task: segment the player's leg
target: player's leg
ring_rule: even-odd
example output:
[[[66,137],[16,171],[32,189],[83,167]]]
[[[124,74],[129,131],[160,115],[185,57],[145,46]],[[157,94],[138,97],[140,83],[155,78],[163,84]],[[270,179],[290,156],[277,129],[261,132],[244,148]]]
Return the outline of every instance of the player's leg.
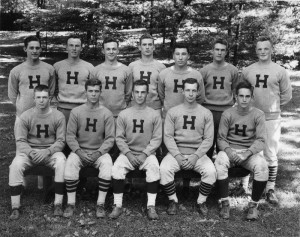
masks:
[[[16,156],[13,160],[9,168],[9,183],[11,195],[11,200],[12,212],[10,216],[10,220],[15,220],[19,218],[20,214],[19,210],[21,205],[20,203],[20,199],[22,190],[22,186],[24,179],[24,171],[32,166],[33,166],[33,164],[30,159],[26,154],[17,152]]]
[[[157,159],[155,155],[150,155],[145,161],[139,168],[140,170],[144,170],[146,173],[147,193],[147,214],[149,219],[151,220],[158,219],[158,216],[155,209],[155,205],[157,193],[158,192],[159,182],[160,177],[159,164]]]
[[[222,111],[217,111],[211,110],[213,116],[214,124],[214,137],[213,144],[206,154],[211,159],[213,159],[213,156],[215,147],[216,147],[216,151],[217,155],[219,151],[217,144],[217,137],[219,125],[222,113],[224,112]]]
[[[174,215],[177,213],[177,209],[178,199],[176,193],[175,183],[174,176],[176,172],[180,170],[180,167],[178,163],[174,157],[169,153],[163,158],[163,159],[160,165],[160,174],[161,180],[160,178],[160,183],[163,187],[164,190],[168,197],[169,201],[167,212],[170,215]]]
[[[130,162],[126,156],[122,154],[121,153],[115,162],[112,168],[112,179],[113,187],[114,205],[113,209],[109,216],[109,218],[115,219],[119,217],[122,213],[123,211],[122,207],[123,197],[125,182],[126,175],[130,170],[134,170],[135,169]]]
[[[201,174],[201,180],[199,190],[199,195],[197,201],[197,208],[198,212],[204,215],[207,215],[208,210],[206,205],[206,201],[208,196],[210,193],[214,183],[215,183],[217,179],[217,175],[215,167],[213,163],[209,157],[205,155],[203,156],[197,161],[194,170],[197,172]]]
[[[65,164],[64,177],[66,185],[67,197],[67,201],[68,205],[63,214],[63,216],[68,218],[70,217],[74,214],[76,199],[76,192],[79,181],[79,172],[80,170],[83,166],[82,162],[79,156],[75,153],[71,152]]]
[[[111,172],[113,164],[111,156],[107,153],[98,158],[94,165],[98,170],[99,168],[98,181],[98,185],[99,189],[97,202],[96,213],[97,218],[102,218],[106,215],[104,207],[106,196],[111,183]]]

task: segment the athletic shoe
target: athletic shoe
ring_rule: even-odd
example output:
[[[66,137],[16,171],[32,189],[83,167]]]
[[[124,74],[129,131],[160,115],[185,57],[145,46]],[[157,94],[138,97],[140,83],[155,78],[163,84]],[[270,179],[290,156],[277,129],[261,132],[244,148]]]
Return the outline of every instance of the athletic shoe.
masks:
[[[147,209],[147,215],[150,220],[157,220],[159,218],[157,213],[155,209],[155,206],[148,206]]]
[[[221,206],[220,215],[223,219],[229,219],[230,215],[230,207],[229,200],[225,200],[221,202]]]
[[[104,206],[102,203],[101,205],[97,205],[96,210],[96,217],[99,218],[104,218],[106,214],[105,211]]]
[[[62,205],[63,204],[56,204],[54,207],[54,216],[63,216]]]
[[[15,220],[19,219],[20,215],[20,212],[18,208],[14,208],[13,207],[12,212],[9,218],[11,220]]]
[[[118,207],[115,205],[114,205],[113,209],[109,216],[109,218],[113,219],[117,219],[123,212],[123,208],[122,207]]]
[[[259,216],[259,212],[257,208],[258,206],[258,204],[253,202],[250,202],[249,205],[248,213],[246,218],[248,219],[246,220],[257,220]]]
[[[206,205],[206,202],[202,203],[197,203],[197,211],[201,214],[205,216],[207,215],[208,211],[208,209]]]
[[[71,218],[69,217],[73,216],[75,209],[75,205],[69,204],[68,203],[67,207],[64,212],[63,215],[65,218]]]
[[[171,215],[175,215],[177,212],[178,206],[178,202],[177,204],[174,200],[170,200],[167,210],[167,214]]]
[[[266,194],[266,199],[269,203],[274,204],[278,204],[278,200],[273,189],[270,189]]]

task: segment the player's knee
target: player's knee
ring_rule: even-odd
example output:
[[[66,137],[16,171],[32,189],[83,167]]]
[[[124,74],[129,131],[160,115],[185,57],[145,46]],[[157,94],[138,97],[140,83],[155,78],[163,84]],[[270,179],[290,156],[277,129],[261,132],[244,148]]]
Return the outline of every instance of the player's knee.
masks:
[[[103,166],[108,167],[106,168],[111,169],[113,165],[112,159],[110,155],[109,154],[105,154],[103,157],[102,161],[101,161]]]
[[[254,179],[258,181],[264,181],[268,180],[269,172],[268,166],[266,161],[263,159],[259,159],[256,164],[254,168]]]
[[[111,170],[111,177],[114,179],[120,180],[121,179],[125,179],[125,177],[124,172],[122,172],[123,170],[124,169],[119,166],[113,165],[112,169]]]
[[[13,171],[17,170],[21,170],[24,169],[24,162],[20,159],[19,159],[16,157],[12,162],[10,166],[9,167],[10,172]]]

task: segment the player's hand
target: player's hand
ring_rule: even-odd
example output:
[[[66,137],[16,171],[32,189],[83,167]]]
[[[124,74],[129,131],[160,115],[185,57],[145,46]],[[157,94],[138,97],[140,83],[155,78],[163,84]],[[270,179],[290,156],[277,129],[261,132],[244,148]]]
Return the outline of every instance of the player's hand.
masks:
[[[140,163],[139,159],[134,155],[130,152],[126,153],[126,156],[134,168],[135,168],[139,167]]]
[[[242,153],[236,155],[240,158],[236,161],[237,166],[238,165],[240,165],[249,158],[252,154],[252,152],[247,150],[248,151],[246,151]]]
[[[235,151],[230,148],[227,148],[226,147],[225,152],[229,158],[230,161],[234,162],[234,160],[238,159],[237,154]]]
[[[186,158],[180,154],[179,154],[175,156],[175,158],[178,163],[181,169],[183,165],[183,162],[184,164],[187,159],[188,158]]]
[[[140,155],[136,157],[139,161],[139,166],[144,163],[147,157],[148,156],[144,153],[140,154]]]
[[[80,158],[85,165],[89,165],[93,164],[93,162],[92,158],[88,156],[88,154],[84,151],[80,149],[79,148],[76,152],[76,153]]]
[[[187,156],[187,160],[182,164],[182,168],[186,170],[192,169],[194,168],[196,163],[198,159],[198,156],[194,154],[190,154],[192,155]]]
[[[32,156],[32,160],[35,164],[39,164],[43,162],[46,158],[50,156],[51,153],[50,152],[48,149],[40,149],[42,150],[37,150],[30,153],[31,158]]]
[[[102,155],[100,151],[96,151],[91,154],[88,154],[89,157],[94,161],[95,161]]]

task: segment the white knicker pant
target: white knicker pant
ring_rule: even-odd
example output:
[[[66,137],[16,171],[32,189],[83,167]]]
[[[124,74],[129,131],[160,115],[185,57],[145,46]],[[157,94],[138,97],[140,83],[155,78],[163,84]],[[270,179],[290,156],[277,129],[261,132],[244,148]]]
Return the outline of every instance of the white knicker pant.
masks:
[[[265,144],[264,155],[268,164],[268,166],[278,166],[278,158],[277,156],[279,148],[279,144],[281,133],[281,120],[279,119],[277,120],[271,120],[265,121],[266,131]]]

